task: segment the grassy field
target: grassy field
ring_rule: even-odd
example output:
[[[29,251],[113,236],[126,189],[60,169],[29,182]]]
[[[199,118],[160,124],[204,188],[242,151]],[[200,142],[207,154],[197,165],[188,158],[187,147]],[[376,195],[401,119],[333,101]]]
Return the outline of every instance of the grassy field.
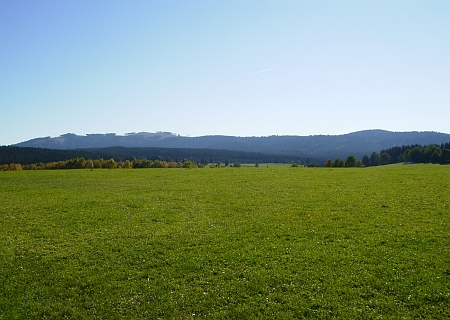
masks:
[[[124,318],[173,319],[193,318],[244,319],[335,318],[350,319],[449,319],[450,313],[450,167],[435,165],[397,165],[362,169],[294,168],[261,167],[257,168],[197,169],[137,169],[0,172],[0,319],[64,319],[91,318],[114,319]]]

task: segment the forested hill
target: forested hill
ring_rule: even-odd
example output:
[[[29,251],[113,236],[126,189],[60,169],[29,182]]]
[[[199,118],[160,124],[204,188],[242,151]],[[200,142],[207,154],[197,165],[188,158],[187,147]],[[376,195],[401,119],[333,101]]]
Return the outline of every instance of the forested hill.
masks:
[[[14,163],[19,163],[23,165],[41,163],[45,163],[70,160],[70,159],[81,158],[94,160],[103,159],[107,160],[112,158],[117,161],[121,161],[137,159],[160,160],[171,162],[175,162],[184,161],[185,159],[200,163],[215,163],[219,162],[223,163],[232,162],[252,163],[261,162],[281,162],[285,163],[292,162],[308,164],[309,163],[324,163],[326,159],[320,158],[283,155],[269,154],[228,150],[212,149],[200,149],[176,148],[138,147],[133,148],[119,147],[114,147],[64,150],[10,146],[0,146],[0,165]]]
[[[113,133],[107,134],[90,134],[83,136],[72,134],[66,134],[53,138],[49,137],[33,139],[16,145],[22,147],[58,149],[101,148],[114,146],[133,147],[191,148],[232,150],[250,152],[257,152],[269,154],[308,156],[322,158],[345,158],[352,153],[359,159],[365,154],[370,154],[374,151],[390,148],[396,146],[419,144],[424,145],[445,143],[450,141],[450,134],[431,132],[393,132],[381,130],[367,130],[341,135],[286,136],[249,137],[217,136],[185,137],[166,132],[150,133],[145,132],[128,134],[121,136]]]

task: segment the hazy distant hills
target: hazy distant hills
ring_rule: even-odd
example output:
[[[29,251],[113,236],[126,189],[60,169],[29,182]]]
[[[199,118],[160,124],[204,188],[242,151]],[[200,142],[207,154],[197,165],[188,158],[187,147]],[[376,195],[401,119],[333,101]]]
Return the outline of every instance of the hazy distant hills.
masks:
[[[249,137],[217,136],[185,137],[166,132],[151,133],[145,132],[128,134],[121,136],[113,133],[105,134],[90,134],[83,136],[68,133],[57,137],[51,137],[37,138],[17,144],[15,146],[26,147],[56,149],[74,149],[101,148],[119,146],[130,148],[141,147],[214,149],[230,150],[282,155],[310,156],[320,158],[346,158],[350,153],[360,159],[364,154],[368,154],[392,147],[397,146],[418,144],[422,145],[446,143],[450,141],[450,134],[434,132],[393,132],[382,130],[367,130],[341,135],[286,136]]]

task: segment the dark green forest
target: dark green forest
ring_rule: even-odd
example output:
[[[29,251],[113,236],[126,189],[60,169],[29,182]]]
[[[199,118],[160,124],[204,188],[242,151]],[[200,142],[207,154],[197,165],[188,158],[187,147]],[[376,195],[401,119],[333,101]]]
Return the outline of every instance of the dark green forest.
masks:
[[[91,152],[83,150],[64,150],[50,149],[26,147],[6,146],[0,146],[0,164],[19,163],[23,165],[29,164],[44,163],[56,161],[63,161],[71,159],[84,157],[85,158],[98,159],[101,157],[94,152]]]
[[[370,156],[364,155],[361,160],[357,160],[353,155],[348,156],[345,161],[341,159],[337,158],[333,161],[330,159],[325,162],[324,167],[366,167],[400,163],[422,163],[445,164],[450,164],[450,143],[444,143],[439,146],[434,144],[423,146],[417,144],[399,147],[394,147],[382,150],[378,153],[373,151]]]
[[[57,162],[81,158],[93,160],[108,159],[112,158],[119,162],[128,161],[133,161],[134,159],[155,161],[156,160],[171,163],[183,163],[187,160],[200,164],[215,163],[231,163],[235,162],[246,163],[297,163],[301,164],[320,163],[325,160],[319,158],[268,154],[228,150],[210,149],[168,148],[156,148],[152,147],[140,148],[112,147],[93,149],[82,149],[68,150],[7,146],[0,146],[0,164],[9,164],[14,163],[23,165],[27,165]]]
[[[439,145],[433,144],[422,146],[417,144],[399,147],[394,147],[381,150],[379,154],[375,152],[369,157],[368,155],[363,156],[362,162],[366,166],[373,166],[398,163],[404,162],[417,163],[449,164],[450,164],[450,142]]]

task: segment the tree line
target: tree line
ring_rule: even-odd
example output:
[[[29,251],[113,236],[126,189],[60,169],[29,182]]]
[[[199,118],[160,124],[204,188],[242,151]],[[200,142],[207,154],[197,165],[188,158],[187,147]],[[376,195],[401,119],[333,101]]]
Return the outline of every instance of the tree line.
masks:
[[[399,147],[393,147],[381,150],[380,153],[373,152],[370,157],[366,155],[363,156],[362,161],[365,166],[374,166],[406,162],[417,163],[449,164],[450,164],[450,142],[439,145],[434,144],[422,146],[417,144]]]
[[[113,147],[89,149],[81,149],[69,150],[8,146],[0,146],[0,164],[19,163],[23,165],[29,164],[44,163],[62,161],[79,158],[92,159],[108,159],[113,158],[119,162],[128,160],[132,162],[134,158],[152,160],[150,161],[160,160],[178,163],[185,159],[199,163],[235,162],[246,163],[289,163],[291,162],[308,164],[310,162],[321,163],[324,159],[303,156],[287,155],[267,154],[255,152],[248,152],[232,150],[210,149],[170,148],[148,147],[136,147],[132,148],[120,147]]]
[[[364,166],[360,160],[357,160],[355,156],[351,155],[349,155],[345,161],[339,158],[337,158],[333,161],[330,159],[325,162],[324,167],[362,167]]]
[[[333,161],[330,159],[325,162],[324,167],[366,167],[408,162],[415,163],[450,164],[450,142],[448,143],[444,143],[439,146],[434,144],[423,146],[417,144],[413,145],[398,147],[394,147],[381,150],[380,153],[374,152],[370,156],[364,155],[361,160],[357,160],[353,155],[348,156],[345,161],[341,159],[337,158]]]
[[[8,146],[0,146],[0,164],[19,163],[23,165],[44,162],[44,163],[79,158],[83,157],[87,159],[97,159],[101,158],[98,153],[84,150],[64,150],[50,149],[26,147]],[[103,157],[107,159],[111,157]]]
[[[204,166],[189,160],[185,160],[182,162],[170,162],[159,160],[151,161],[153,160],[143,159],[139,160],[137,159],[121,161],[116,161],[112,158],[106,160],[102,158],[97,160],[85,159],[82,157],[63,161],[59,161],[44,163],[40,163],[23,165],[15,163],[0,165],[0,171],[9,171],[32,170],[45,170],[68,169],[90,169],[99,168],[97,169],[105,168],[109,169],[122,168],[129,168],[127,169],[136,168],[195,168]]]

